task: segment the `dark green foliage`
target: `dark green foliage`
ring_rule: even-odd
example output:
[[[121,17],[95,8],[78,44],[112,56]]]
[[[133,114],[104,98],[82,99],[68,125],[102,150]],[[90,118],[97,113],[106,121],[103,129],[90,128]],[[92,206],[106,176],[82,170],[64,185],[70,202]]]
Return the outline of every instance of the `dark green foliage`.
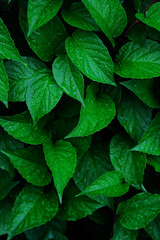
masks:
[[[0,240],[22,239],[27,240],[75,240],[79,239],[98,240],[160,240],[160,110],[160,1],[142,0],[32,0],[0,0]]]

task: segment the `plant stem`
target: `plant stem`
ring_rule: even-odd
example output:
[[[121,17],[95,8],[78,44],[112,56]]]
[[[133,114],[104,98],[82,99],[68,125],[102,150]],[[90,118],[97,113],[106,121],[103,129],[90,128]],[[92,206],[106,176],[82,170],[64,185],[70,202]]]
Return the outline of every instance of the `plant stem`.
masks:
[[[146,6],[144,13],[143,12],[144,16],[145,16],[148,9],[151,5],[157,2],[159,2],[159,0],[155,0],[151,2]]]

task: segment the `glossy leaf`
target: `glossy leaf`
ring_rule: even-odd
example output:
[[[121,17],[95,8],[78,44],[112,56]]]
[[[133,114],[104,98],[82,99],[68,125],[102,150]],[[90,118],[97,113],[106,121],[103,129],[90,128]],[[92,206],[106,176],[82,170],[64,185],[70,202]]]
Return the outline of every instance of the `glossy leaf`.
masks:
[[[158,2],[156,3],[151,5],[147,11],[145,15],[141,13],[137,13],[136,16],[139,20],[145,24],[146,24],[160,31],[160,17],[159,19],[160,11],[160,3]]]
[[[143,178],[144,172],[146,165],[146,158],[145,154],[131,151],[131,150],[135,144],[131,138],[125,134],[116,134],[112,139],[110,145],[110,155],[111,161],[113,165],[116,170],[121,172],[128,183],[133,185],[139,188],[141,188],[143,182]]]
[[[26,96],[26,101],[27,105],[32,117],[33,121],[36,122],[42,117],[53,109],[59,101],[63,93],[63,92],[56,83],[49,69],[41,69],[34,74],[30,80],[28,87],[28,90]]]
[[[121,82],[121,84],[130,90],[141,100],[146,104],[151,107],[154,108],[159,108],[160,106],[160,102],[156,96],[155,91],[157,87],[155,86],[159,84],[158,83],[157,79],[131,79],[131,80],[123,82]]]
[[[112,238],[110,239],[113,240],[118,240],[122,239],[131,240],[135,240],[137,239],[138,231],[136,231],[130,230],[124,227],[119,223],[119,218],[116,222],[115,226],[114,227],[114,233]]]
[[[160,134],[159,130],[160,122],[160,112],[159,112],[152,121],[151,123],[142,137],[138,143],[138,145],[133,148],[133,150],[138,151],[149,154],[156,155],[160,155]]]
[[[159,76],[160,68],[160,44],[152,40],[147,39],[145,42],[144,46],[140,46],[139,44],[132,42],[128,42],[124,45],[122,47],[119,51],[118,55],[116,57],[115,73],[122,77],[127,78],[133,78],[146,79]]]
[[[120,196],[124,194],[129,191],[129,187],[128,183],[124,182],[124,179],[122,174],[118,171],[109,171],[105,173],[97,179],[83,191],[79,194],[77,196],[85,195],[86,194],[90,194],[94,196],[101,196],[116,197]]]
[[[27,11],[27,2],[25,2],[26,4],[23,4],[23,1],[20,1],[20,11],[19,13],[20,25],[27,41],[30,47],[36,54],[40,59],[47,62],[53,60],[54,55],[61,54],[65,52],[64,42],[67,35],[64,25],[63,25],[58,16],[51,20],[43,26],[36,30],[29,36],[27,36],[28,30]]]
[[[79,71],[70,60],[68,57],[69,56],[63,55],[65,56],[59,56],[54,62],[52,66],[52,69],[54,77],[57,83],[63,90],[66,94],[73,98],[78,100],[79,101],[83,104],[84,104],[84,80],[82,75]]]
[[[86,136],[88,137],[83,137],[71,138],[66,141],[68,141],[76,148],[77,154],[77,155],[81,155],[82,156],[89,148],[91,144],[92,136]]]
[[[70,221],[77,221],[77,220],[85,217],[92,214],[94,211],[104,206],[103,204],[96,202],[98,201],[93,200],[86,196],[75,197],[75,195],[79,193],[79,191],[77,187],[72,183],[69,183],[68,187],[67,188],[64,193],[63,203],[63,207],[59,213],[59,217],[62,219],[64,219]]]
[[[49,184],[51,181],[51,176],[48,170],[41,147],[35,147],[31,146],[22,150],[14,151],[7,151],[1,150],[1,152],[2,152],[9,158],[13,165],[23,177],[24,178],[30,183],[34,184],[32,185],[43,186]]]
[[[151,121],[152,113],[150,108],[141,101],[134,95],[130,93],[126,92],[127,93],[123,93],[123,96],[121,101],[118,107],[117,117],[120,123],[124,128],[129,135],[130,135],[133,140],[138,141],[139,141],[142,136],[147,128]]]
[[[128,200],[120,204],[117,210],[117,214],[120,214],[120,222],[125,228],[133,230],[136,230],[144,227],[150,222],[159,214],[160,210],[160,195],[158,194],[145,193],[141,193],[134,196]]]
[[[72,26],[79,28],[83,30],[90,31],[100,31],[100,29],[94,20],[91,15],[83,4],[82,2],[74,2],[67,11],[65,8],[62,12],[62,16],[65,21]]]
[[[8,134],[19,140],[29,144],[37,145],[42,143],[46,141],[50,138],[50,134],[42,127],[39,125],[34,126],[34,125],[30,116],[28,112],[23,112],[23,113],[12,116],[8,116],[0,117],[0,124],[4,129],[4,130],[8,132]]]
[[[6,196],[7,198],[8,193],[20,182],[12,182],[14,181],[11,182],[7,185],[3,187],[0,187],[0,201],[4,199]]]
[[[11,37],[6,26],[0,17],[0,59],[10,59],[20,62],[24,64],[22,59],[18,51],[15,46],[14,42]]]
[[[15,203],[13,208],[9,226],[8,237],[7,239],[9,240],[15,236],[27,230],[35,227],[44,224],[52,219],[56,214],[58,210],[58,200],[56,194],[53,190],[46,193],[43,192],[45,191],[41,188],[32,186],[33,185],[26,185],[26,186],[21,192],[18,196]]]
[[[76,156],[76,151],[74,147],[69,142],[60,140],[53,145],[52,141],[47,141],[49,142],[44,143],[43,147],[45,156],[45,159],[52,173],[53,178],[54,180],[54,184],[59,196],[60,200],[61,203],[62,201],[62,197],[63,191],[72,176],[76,166],[77,157]]]
[[[26,100],[26,96],[30,80],[31,80],[33,76],[37,71],[41,69],[46,68],[46,65],[42,62],[39,60],[32,57],[23,57],[23,59],[27,66],[25,66],[22,64],[17,62],[13,62],[9,61],[5,63],[5,66],[6,70],[9,80],[10,89],[9,90],[9,101],[16,102],[24,101]]]
[[[72,37],[68,37],[66,40],[65,44],[67,53],[69,57],[76,67],[85,75],[92,80],[95,81],[103,83],[110,84],[115,86],[116,85],[113,78],[113,70],[114,66],[112,60],[106,47],[100,39],[95,33],[83,31],[81,30],[77,30],[73,33]]]
[[[83,136],[87,136],[96,132],[99,131],[105,127],[114,119],[116,112],[114,103],[110,97],[104,94],[98,94],[98,89],[96,84],[92,84],[88,86],[87,90],[87,94],[84,102],[85,106],[84,108],[82,105],[80,113],[80,118],[78,124],[68,136],[67,134],[67,138]]]
[[[39,28],[44,25],[56,15],[60,8],[63,2],[63,0],[58,0],[60,1],[54,0],[45,0],[41,1],[37,0],[29,0],[28,3],[28,9],[27,13],[28,19],[29,28],[28,35],[29,35],[35,30]]]
[[[122,6],[119,0],[82,0],[82,1],[91,14],[94,19],[99,26],[111,42],[114,47],[115,45],[115,43],[113,38],[117,37],[120,35],[121,35],[127,24],[127,17],[125,11]]]

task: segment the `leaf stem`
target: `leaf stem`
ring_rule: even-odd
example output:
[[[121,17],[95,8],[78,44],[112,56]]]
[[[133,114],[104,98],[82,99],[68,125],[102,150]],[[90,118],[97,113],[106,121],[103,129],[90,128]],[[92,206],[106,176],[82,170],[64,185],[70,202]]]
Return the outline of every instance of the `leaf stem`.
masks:
[[[136,19],[127,29],[124,34],[123,37],[126,37],[128,33],[135,25],[140,23],[140,20],[138,19]],[[145,11],[143,12],[144,16],[145,16],[148,9],[151,5],[155,3],[160,1],[160,0],[155,0],[151,2],[145,7]]]
[[[159,0],[155,0],[151,2],[147,5],[143,14],[144,14],[145,17],[146,15],[146,13],[149,7],[153,4],[157,2],[159,2]]]

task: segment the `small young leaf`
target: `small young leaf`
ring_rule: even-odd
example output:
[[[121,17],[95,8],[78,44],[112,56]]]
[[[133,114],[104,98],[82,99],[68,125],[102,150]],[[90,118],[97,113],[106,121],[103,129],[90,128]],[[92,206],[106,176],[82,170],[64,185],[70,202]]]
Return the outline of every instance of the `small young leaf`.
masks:
[[[114,119],[116,112],[114,103],[110,97],[104,94],[101,94],[97,95],[98,91],[97,85],[93,83],[87,87],[87,94],[84,102],[85,106],[84,108],[82,105],[80,113],[80,118],[77,126],[73,130],[66,138],[87,136],[96,132],[99,131],[105,127]]]
[[[4,103],[7,108],[8,108],[8,96],[9,86],[9,82],[7,74],[6,74],[4,65],[2,60],[0,60],[0,100]]]
[[[36,0],[29,0],[28,3],[28,12],[27,10],[28,21],[29,27],[28,36],[35,30],[39,28],[44,25],[56,15],[60,8],[63,2],[63,0],[43,0],[44,1]]]
[[[54,180],[54,184],[59,196],[60,201],[62,204],[62,199],[63,191],[72,176],[76,166],[77,157],[75,148],[69,142],[60,140],[53,144],[51,140],[43,144],[43,148],[45,156],[45,159],[49,167],[52,172],[52,175]]]
[[[95,81],[112,85],[116,85],[114,81],[113,75],[113,71],[114,65],[112,59],[109,54],[108,50],[101,40],[95,33],[83,31],[81,30],[77,30],[73,33],[72,38],[68,37],[65,42],[67,54],[71,60],[80,71],[89,78],[94,81]]]
[[[121,172],[128,183],[133,185],[139,188],[141,188],[143,182],[143,178],[144,172],[146,165],[146,158],[145,154],[131,151],[131,150],[135,144],[134,143],[132,139],[125,134],[116,134],[112,139],[110,145],[110,155],[111,161],[113,165],[116,170]]]
[[[160,155],[160,130],[159,132],[160,124],[160,112],[158,112],[158,113],[152,121],[151,123],[142,137],[138,143],[133,149],[133,150],[138,151],[149,154],[156,155]]]
[[[70,60],[67,55],[63,55],[65,56],[59,56],[54,62],[52,66],[52,69],[54,77],[57,83],[63,90],[66,94],[81,102],[84,106],[84,80],[82,75],[80,72],[74,65]]]
[[[34,126],[31,117],[28,112],[23,112],[23,113],[12,116],[5,116],[0,117],[0,124],[8,133],[10,135],[19,140],[29,144],[37,145],[42,143],[46,141],[50,138],[50,134],[42,127],[38,125]]]
[[[151,121],[152,113],[150,108],[141,101],[134,95],[132,93],[124,92],[123,91],[123,96],[121,102],[118,107],[118,109],[117,116],[120,123],[125,129],[128,134],[130,135],[133,140],[138,141],[139,141],[142,136],[147,128]]]
[[[65,8],[62,12],[62,16],[65,21],[72,26],[79,28],[83,30],[90,31],[100,31],[100,29],[94,20],[91,15],[83,4],[82,2],[75,2],[70,6],[69,10],[65,10]]]
[[[144,44],[144,46],[140,46],[139,44],[132,42],[128,42],[120,49],[118,54],[116,57],[115,73],[122,77],[127,78],[134,78],[145,79],[154,77],[158,77],[160,74],[160,44],[152,40],[147,39]]]
[[[111,42],[114,47],[115,45],[115,43],[113,38],[117,37],[120,35],[121,35],[127,24],[127,17],[125,11],[122,6],[119,0],[82,0],[82,1],[91,14],[93,18],[105,34]]]
[[[14,166],[23,177],[24,178],[30,183],[34,184],[32,185],[43,186],[49,184],[51,181],[51,176],[46,165],[42,149],[39,146],[35,147],[31,146],[22,150],[14,151],[7,151],[1,150],[1,152],[5,154],[10,160]]]
[[[154,90],[155,87],[156,89],[156,83],[159,83],[158,79],[132,79],[130,80],[125,82],[121,82],[121,84],[130,90],[141,100],[146,104],[151,107],[154,108],[159,108],[160,106],[160,102],[156,96]]]
[[[9,32],[8,31],[7,27],[6,27],[1,18],[0,19],[0,59],[10,59],[20,62],[24,64],[24,63],[19,53],[14,44],[14,42],[11,37]]]
[[[136,18],[137,18],[142,22],[145,24],[146,24],[160,31],[160,16],[159,18],[160,14],[160,2],[158,2],[156,3],[151,5],[147,11],[145,17],[144,14],[140,13],[138,13],[136,14]]]
[[[37,187],[30,185],[26,185],[17,198],[13,208],[12,213],[10,220],[8,235],[8,240],[12,239],[14,236],[19,234],[27,230],[41,225],[44,224],[54,218],[58,210],[58,200],[56,194],[53,190],[45,193],[44,192],[43,188]]]
[[[145,193],[141,193],[134,196],[128,200],[124,202],[120,203],[120,204],[117,210],[117,214],[120,214],[120,223],[126,228],[132,230],[136,230],[144,227],[150,222],[159,214],[160,210],[160,195],[158,194]]]
[[[79,194],[77,196],[85,195],[86,194],[90,194],[94,196],[103,196],[114,197],[118,197],[128,192],[129,188],[129,187],[128,183],[122,181],[124,181],[123,175],[118,171],[110,171],[105,173],[97,179],[83,191]]]

